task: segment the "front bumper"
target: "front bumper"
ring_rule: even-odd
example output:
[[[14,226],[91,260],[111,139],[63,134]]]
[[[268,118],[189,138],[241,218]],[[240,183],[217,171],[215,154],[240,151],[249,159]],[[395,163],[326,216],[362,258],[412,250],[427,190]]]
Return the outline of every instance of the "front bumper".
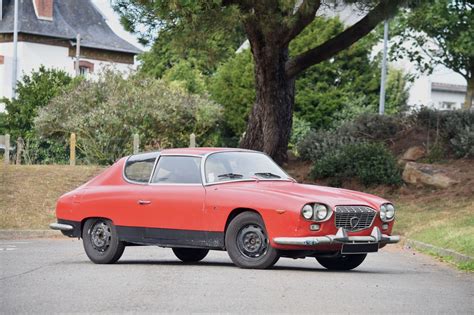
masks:
[[[376,243],[383,244],[396,243],[400,241],[400,236],[397,235],[393,236],[382,234],[378,227],[374,227],[370,235],[371,236],[348,236],[346,230],[340,227],[335,235],[330,235],[310,237],[277,237],[272,240],[279,245],[315,246],[326,244],[371,244]]]

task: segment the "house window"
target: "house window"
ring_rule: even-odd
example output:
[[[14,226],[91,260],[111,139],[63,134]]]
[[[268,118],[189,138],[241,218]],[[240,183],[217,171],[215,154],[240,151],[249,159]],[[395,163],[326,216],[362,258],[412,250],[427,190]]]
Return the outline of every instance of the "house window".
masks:
[[[80,60],[79,63],[79,72],[81,76],[87,76],[94,71],[94,64],[90,62],[82,60]],[[74,61],[74,68],[76,65],[76,61]]]
[[[450,110],[454,109],[455,107],[455,103],[453,102],[447,102],[443,101],[445,102],[440,102],[441,108],[441,109]]]
[[[87,76],[89,73],[89,69],[88,67],[80,66],[79,69],[80,75],[83,76]]]

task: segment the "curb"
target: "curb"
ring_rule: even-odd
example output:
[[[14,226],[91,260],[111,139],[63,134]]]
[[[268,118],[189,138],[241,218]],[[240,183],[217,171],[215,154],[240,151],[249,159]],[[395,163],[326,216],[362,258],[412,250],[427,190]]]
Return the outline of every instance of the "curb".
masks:
[[[405,239],[405,245],[416,249],[427,250],[433,252],[438,255],[443,256],[447,256],[452,257],[453,260],[458,263],[469,262],[474,261],[474,257],[473,257],[456,252],[455,251],[439,247],[433,245],[418,241],[410,239]]]
[[[31,230],[11,229],[4,229],[0,231],[0,240],[22,239],[43,238],[53,238],[64,237],[60,231],[46,230]]]

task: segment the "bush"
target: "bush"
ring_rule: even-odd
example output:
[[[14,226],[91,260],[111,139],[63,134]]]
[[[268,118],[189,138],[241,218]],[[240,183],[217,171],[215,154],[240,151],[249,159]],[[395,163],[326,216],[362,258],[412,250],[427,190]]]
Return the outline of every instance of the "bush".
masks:
[[[290,139],[288,147],[296,153],[298,153],[297,146],[297,144],[305,138],[307,134],[311,131],[311,127],[310,123],[294,115],[293,117],[292,128]]]
[[[337,133],[337,131],[315,131],[313,130],[308,132],[302,140],[298,142],[297,149],[300,159],[307,160],[316,161],[320,159],[324,156],[329,152],[337,150],[344,146],[357,143],[362,142],[362,140],[349,136],[342,136]]]
[[[238,144],[240,138],[245,131],[249,114],[255,99],[254,70],[252,56],[250,51],[244,51],[230,58],[218,68],[215,74],[210,78],[209,87],[210,98],[224,107],[222,133],[224,145],[228,145],[233,146]]]
[[[461,110],[455,111],[440,111],[423,108],[417,113],[415,115],[417,123],[435,132],[446,142],[457,157],[474,157],[473,146],[474,148],[474,112]]]
[[[356,178],[363,184],[367,186],[379,184],[398,185],[402,183],[401,175],[395,159],[388,149],[383,144],[377,143],[358,143],[345,145],[336,150],[329,151],[323,157],[316,161],[311,172],[312,178],[332,178],[334,183],[340,184],[343,180],[351,178]]]
[[[68,154],[64,144],[64,140],[51,138],[47,140],[41,138],[35,132],[33,123],[39,109],[47,105],[52,98],[60,93],[70,85],[73,80],[67,73],[61,70],[53,69],[47,69],[41,66],[38,70],[23,76],[17,87],[17,98],[12,100],[6,99],[0,100],[4,102],[6,106],[7,114],[0,113],[0,134],[10,133],[13,144],[20,137],[24,140],[26,150],[21,162],[29,164],[50,163],[66,163],[68,160]]]
[[[54,98],[49,105],[41,109],[35,123],[38,133],[43,136],[67,139],[72,131],[77,134],[77,145],[79,152],[83,154],[85,162],[104,164],[113,163],[117,158],[132,153],[132,135],[136,133],[140,135],[141,147],[157,148],[189,146],[189,133],[195,133],[198,145],[214,145],[216,128],[221,114],[221,107],[202,96],[188,94],[183,89],[167,85],[164,81],[132,75],[126,79],[119,73],[107,70],[95,81],[83,80],[66,92]]]
[[[341,125],[337,130],[338,134],[341,135],[358,139],[364,139],[372,141],[386,141],[393,138],[402,130],[406,128],[407,121],[401,117],[392,115],[381,115],[364,113],[356,118]]]
[[[63,89],[71,83],[72,79],[67,73],[61,70],[47,69],[42,66],[37,70],[28,75],[24,75],[17,85],[17,98],[12,100],[7,99],[3,99],[7,113],[6,119],[8,130],[13,140],[20,136],[26,138],[28,132],[31,132],[33,128],[33,122],[39,108],[46,106],[51,99],[63,91]]]
[[[450,144],[454,152],[457,157],[474,157],[474,126],[466,126],[462,129],[450,140]]]

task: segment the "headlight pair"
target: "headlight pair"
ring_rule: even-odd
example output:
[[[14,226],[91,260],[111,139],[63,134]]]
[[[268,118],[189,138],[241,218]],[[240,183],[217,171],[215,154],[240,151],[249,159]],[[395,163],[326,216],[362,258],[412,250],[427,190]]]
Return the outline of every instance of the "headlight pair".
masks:
[[[388,203],[386,204],[382,204],[380,207],[380,217],[382,221],[387,222],[388,222],[394,219],[395,211],[395,209],[393,205]]]
[[[330,214],[330,210],[329,209],[326,205],[317,203],[313,203],[315,204],[308,204],[304,205],[301,211],[303,217],[308,220],[321,221],[322,221],[328,218]]]

